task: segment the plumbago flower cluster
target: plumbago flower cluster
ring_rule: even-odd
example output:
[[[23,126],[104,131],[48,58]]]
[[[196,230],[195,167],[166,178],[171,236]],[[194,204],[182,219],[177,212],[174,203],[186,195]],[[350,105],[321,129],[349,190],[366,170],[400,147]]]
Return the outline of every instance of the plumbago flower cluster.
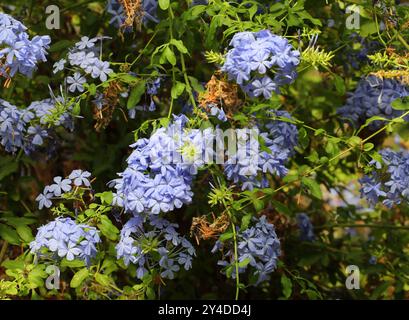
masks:
[[[362,196],[366,198],[370,204],[374,205],[380,201],[388,207],[391,207],[396,204],[399,204],[403,201],[409,201],[409,154],[408,150],[394,151],[390,149],[385,149],[378,152],[382,155],[383,164],[374,160],[369,164],[375,166],[376,170],[371,174],[364,177],[360,180],[362,186],[361,191]]]
[[[246,139],[238,141],[239,149],[236,155],[228,159],[224,167],[224,171],[228,179],[236,183],[242,183],[242,190],[248,189],[251,190],[255,187],[262,188],[268,187],[267,174],[275,174],[281,177],[285,176],[289,170],[284,165],[294,153],[294,149],[298,143],[298,131],[295,125],[285,121],[278,120],[274,120],[264,126],[268,131],[260,133],[260,136],[264,142],[267,151],[263,151],[259,152],[260,147],[257,141],[252,141],[246,137]],[[291,119],[291,116],[285,111],[272,111],[271,116]]]
[[[138,266],[136,273],[137,278],[141,279],[153,269],[157,270],[162,278],[171,279],[175,278],[175,274],[182,267],[186,270],[190,269],[192,265],[192,259],[195,254],[195,250],[190,242],[176,231],[177,225],[155,215],[146,215],[140,214],[130,219],[123,227],[121,231],[120,241],[116,246],[117,258],[124,260],[125,265],[134,264]]]
[[[90,75],[92,79],[99,79],[102,83],[108,79],[108,75],[113,72],[108,61],[99,60],[99,53],[102,49],[102,40],[108,37],[97,37],[91,38],[84,36],[80,41],[76,43],[74,47],[70,49],[67,58],[64,58],[55,63],[53,67],[55,73],[62,71],[66,68],[67,59],[70,67],[67,68],[70,70],[74,69],[74,73],[66,78],[66,83],[69,91],[73,93],[77,92],[81,93],[85,91],[84,87],[87,83],[86,75]],[[101,47],[97,47],[96,45],[99,40]]]
[[[53,177],[54,184],[45,186],[43,193],[37,196],[36,201],[38,202],[40,211],[43,207],[50,208],[52,205],[52,198],[61,198],[65,193],[69,192],[74,189],[80,187],[89,188],[91,184],[89,178],[91,177],[91,173],[87,171],[77,169],[72,171],[66,179],[60,176]]]
[[[120,178],[113,180],[110,185],[116,188],[113,204],[123,207],[126,211],[137,215],[144,212],[154,214],[172,211],[176,208],[180,208],[185,204],[191,203],[193,194],[191,190],[192,179],[205,160],[204,155],[206,148],[206,142],[212,134],[211,130],[188,129],[184,128],[188,120],[186,116],[174,116],[173,122],[167,128],[163,127],[157,130],[147,139],[140,139],[130,147],[136,148],[127,160],[128,166],[123,172],[119,174]],[[211,150],[208,151],[211,156]]]
[[[237,251],[238,273],[243,273],[251,266],[253,270],[253,275],[256,280],[255,285],[260,283],[269,279],[269,274],[276,270],[278,257],[281,255],[280,242],[278,238],[273,225],[267,221],[265,215],[258,218],[252,218],[255,225],[237,233]],[[218,260],[218,265],[225,267],[225,272],[231,275],[232,278],[236,278],[236,263],[234,249],[234,245],[230,242],[223,242],[217,241],[211,252],[214,253],[226,247],[229,249],[223,256],[223,260]]]
[[[35,240],[30,243],[31,253],[35,254],[39,257],[44,258],[48,258],[55,260],[65,258],[69,261],[76,259],[83,260],[85,264],[89,266],[91,259],[97,254],[96,245],[100,242],[99,231],[94,227],[92,227],[85,224],[78,224],[70,218],[57,218],[57,219],[39,228]]]
[[[46,145],[45,140],[49,139],[48,152],[52,151],[56,142],[53,138],[54,134],[54,129],[50,127],[50,123],[56,126],[61,126],[68,130],[73,130],[73,120],[69,112],[72,107],[66,108],[64,112],[58,112],[58,105],[62,103],[63,98],[56,98],[55,100],[51,99],[47,99],[40,101],[36,101],[32,103],[25,109],[20,109],[6,101],[0,99],[0,133],[1,143],[6,151],[14,153],[21,148],[27,155]]]
[[[0,13],[0,75],[8,77],[13,77],[18,72],[26,76],[30,77],[36,68],[39,61],[46,62],[46,51],[49,47],[51,40],[49,36],[35,36],[30,40],[27,31],[26,33],[27,28],[23,24],[7,14]]]
[[[367,119],[375,116],[379,116],[388,119],[392,119],[401,116],[404,112],[401,110],[394,110],[391,104],[394,100],[408,96],[409,96],[409,90],[407,86],[395,79],[381,79],[373,75],[372,75],[360,81],[357,88],[354,93],[350,93],[346,105],[338,109],[338,113],[343,117],[351,121],[354,127],[358,127],[364,124]],[[383,121],[374,121],[369,124],[369,128],[376,129],[383,125]]]
[[[299,62],[300,52],[293,49],[292,45],[284,38],[273,34],[268,30],[263,30],[258,32],[242,32],[236,33],[230,43],[233,48],[229,50],[226,56],[225,61],[221,69],[228,74],[230,80],[235,80],[250,97],[257,97],[262,96],[266,99],[271,98],[273,92],[279,92],[279,88],[285,84],[292,83],[297,75],[295,69]]]

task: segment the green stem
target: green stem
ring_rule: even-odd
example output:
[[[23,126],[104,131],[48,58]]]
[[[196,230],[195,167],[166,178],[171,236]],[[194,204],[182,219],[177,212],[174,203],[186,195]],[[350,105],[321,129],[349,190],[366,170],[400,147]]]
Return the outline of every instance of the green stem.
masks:
[[[149,40],[139,54],[134,60],[131,64],[131,67],[141,58],[145,50],[150,44],[153,40],[157,34],[157,31],[155,31],[151,38]]]
[[[170,20],[169,29],[169,35],[171,40],[175,39],[174,38],[173,31],[173,25],[174,15],[171,6],[169,6],[169,10],[168,8]],[[171,95],[171,101],[168,113],[168,116],[169,120],[172,114],[174,100],[172,94]],[[175,85],[176,81],[175,67],[172,64],[172,86]]]
[[[235,257],[234,258],[235,262],[236,280],[236,291],[235,300],[238,300],[239,298],[240,284],[239,275],[238,256],[238,248],[237,241],[236,228],[234,223],[232,222],[233,237],[234,243],[234,253]]]
[[[191,102],[194,108],[194,113],[197,109],[197,107],[195,99],[193,93],[192,88],[189,81],[186,69],[184,57],[182,53],[180,53],[182,67],[182,71],[183,73],[186,86]]]
[[[404,45],[407,50],[409,50],[409,45],[405,40],[398,32],[399,31],[395,31],[396,33],[397,38],[398,38],[403,45]]]
[[[240,284],[239,272],[238,257],[238,249],[237,238],[236,227],[233,221],[233,216],[229,209],[229,206],[227,205],[225,200],[223,198],[222,202],[230,218],[232,227],[234,246],[234,259],[235,263],[236,279],[236,287],[235,300],[239,300]]]

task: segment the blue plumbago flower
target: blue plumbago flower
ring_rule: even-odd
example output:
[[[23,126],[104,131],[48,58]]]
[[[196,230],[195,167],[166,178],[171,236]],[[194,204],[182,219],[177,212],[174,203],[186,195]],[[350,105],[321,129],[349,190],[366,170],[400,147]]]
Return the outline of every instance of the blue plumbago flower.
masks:
[[[257,277],[256,285],[269,279],[269,274],[275,270],[278,258],[281,254],[280,246],[280,242],[275,232],[274,226],[267,221],[265,216],[258,218],[253,218],[254,226],[237,233],[238,248],[237,254],[239,263],[248,263],[244,266],[239,268],[239,273],[243,273],[247,270],[252,269],[253,275]],[[226,267],[225,271],[229,270],[234,279],[236,275],[234,247],[232,242],[223,242],[217,241],[212,251],[213,253],[227,247],[228,251],[224,254],[223,259],[218,262],[219,265]]]
[[[108,61],[100,60],[99,55],[101,54],[102,40],[110,37],[97,37],[91,38],[84,36],[81,40],[74,45],[74,47],[70,48],[66,59],[62,59],[54,64],[54,73],[61,71],[63,71],[67,62],[75,70],[73,75],[66,78],[67,83],[69,84],[68,89],[71,92],[84,92],[84,84],[86,84],[87,80],[84,76],[88,75],[93,79],[99,79],[102,83],[108,79],[108,75],[113,72]],[[97,46],[98,41],[100,41],[101,45]]]
[[[297,214],[296,219],[297,217],[298,226],[300,230],[300,239],[303,241],[314,241],[315,239],[315,235],[313,229],[313,225],[311,222],[310,218],[304,213],[299,213],[301,214]]]
[[[364,124],[366,120],[374,116],[380,116],[387,119],[391,119],[402,115],[404,111],[393,109],[391,104],[394,100],[408,96],[409,96],[409,88],[396,79],[381,79],[372,75],[360,81],[357,88],[354,93],[350,93],[345,106],[341,107],[338,111],[339,114],[350,121],[354,127],[358,127]],[[383,121],[376,120],[370,123],[369,127],[374,130],[383,125]]]
[[[68,62],[64,59],[62,59],[60,60],[55,63],[54,62],[53,68],[53,72],[54,74],[60,71],[64,70],[65,66],[65,64]]]
[[[262,77],[264,78],[257,78],[253,80],[251,84],[248,85],[251,87],[250,92],[251,95],[257,97],[262,95],[265,99],[270,99],[272,95],[272,94],[276,89],[277,84],[269,77],[267,76]]]
[[[299,62],[300,52],[293,49],[292,45],[284,38],[273,34],[268,30],[263,30],[258,32],[242,32],[236,33],[230,43],[231,48],[228,52],[226,56],[225,62],[221,69],[228,74],[230,80],[235,80],[250,97],[257,97],[262,96],[266,99],[270,99],[273,92],[279,92],[279,87],[285,84],[291,83],[297,76],[295,69]]]
[[[25,109],[20,109],[4,100],[0,99],[0,142],[3,146],[6,152],[15,153],[19,148],[23,149],[26,154],[29,154],[45,144],[45,139],[51,136],[53,129],[45,125],[47,116],[51,115],[53,110],[55,110],[55,102],[50,99],[33,102],[30,106]],[[67,128],[72,124],[72,118],[67,112],[60,116],[60,120],[56,121],[55,125],[61,125]]]
[[[161,86],[161,80],[163,80],[159,77],[158,77],[155,79],[147,82],[147,89],[146,93],[151,96],[154,95],[158,94],[158,92]]]
[[[182,266],[186,270],[191,269],[192,260],[195,255],[195,250],[191,243],[177,232],[178,225],[170,222],[157,216],[147,215],[137,215],[129,220],[124,226],[121,231],[120,242],[116,245],[117,259],[123,259],[126,265],[133,264],[137,266],[136,276],[140,279],[151,270],[158,269],[159,273],[162,278],[173,279]]]
[[[54,184],[48,185],[44,187],[43,193],[37,196],[36,201],[38,201],[40,211],[43,207],[50,208],[52,205],[51,198],[60,198],[65,193],[70,192],[74,188],[80,187],[85,188],[89,188],[91,184],[89,180],[91,173],[78,169],[72,171],[66,179],[60,176],[53,177]]]
[[[96,246],[100,241],[99,232],[96,228],[83,224],[78,224],[70,218],[57,218],[56,220],[38,228],[38,231],[34,241],[30,242],[31,253],[38,255],[40,257],[49,257],[51,254],[51,258],[57,260],[65,258],[69,261],[76,259],[82,260],[88,265],[90,264],[90,260],[97,254]]]
[[[403,200],[409,202],[409,152],[405,150],[398,151],[394,151],[390,149],[385,149],[378,152],[382,155],[383,164],[373,161],[369,164],[375,165],[376,170],[370,176],[365,176],[360,180],[361,186],[361,195],[366,198],[369,203],[373,205],[381,201],[388,207],[391,207],[395,204],[400,204]]]
[[[174,121],[166,128],[160,128],[153,133],[149,139],[140,139],[131,146],[134,150],[127,160],[128,166],[123,172],[119,174],[120,178],[112,181],[110,185],[115,187],[117,200],[119,196],[123,201],[116,200],[117,205],[121,203],[127,211],[138,215],[143,212],[155,214],[172,211],[176,208],[180,208],[185,204],[189,204],[192,200],[191,182],[199,167],[204,164],[206,152],[211,157],[212,151],[207,148],[207,143],[213,136],[211,129],[202,130],[196,129],[183,129],[188,119],[183,115],[174,117]]]
[[[48,188],[45,193],[39,194],[36,199],[39,203],[39,207],[40,211],[43,207],[50,208],[52,205],[51,197],[52,199],[53,195],[52,193],[48,193]]]
[[[83,37],[81,37],[81,41],[77,43],[76,44],[75,46],[80,50],[85,50],[83,49],[91,48],[95,46],[96,42],[99,39],[95,38],[90,39],[89,37],[85,36]]]
[[[99,92],[96,92],[95,97],[96,98],[92,101],[95,106],[100,110],[104,107],[103,106],[107,104],[108,103],[107,99],[106,99],[104,94]]]
[[[72,76],[67,77],[67,82],[69,85],[68,89],[69,91],[74,93],[76,91],[83,92],[84,90],[83,84],[86,83],[86,79],[84,77],[83,78],[79,72],[75,72],[73,76],[71,77]]]
[[[118,0],[108,0],[107,7],[107,12],[112,16],[109,23],[117,28],[122,28],[126,19],[126,14],[122,5]],[[141,12],[139,14],[142,18],[142,22],[146,25],[150,21],[157,23],[159,22],[157,15],[158,0],[142,0],[142,8],[140,8]],[[125,32],[130,32],[132,28],[125,28]]]
[[[30,40],[27,31],[26,33],[27,28],[21,23],[12,17],[4,13],[0,13],[0,60],[4,60],[4,62],[0,68],[0,73],[7,76],[13,77],[18,72],[30,78],[39,61],[46,62],[46,51],[49,47],[51,40],[49,36],[35,36]]]
[[[225,122],[228,120],[226,115],[223,109],[218,107],[216,104],[210,103],[206,106],[210,109],[210,115],[213,116],[217,117],[217,119],[223,122]]]
[[[250,190],[255,187],[262,188],[268,187],[268,182],[265,174],[275,174],[280,177],[286,176],[288,169],[284,166],[288,160],[295,153],[294,149],[298,143],[298,131],[295,125],[285,121],[275,120],[264,126],[269,131],[263,132],[260,135],[268,151],[263,151],[259,152],[259,145],[257,141],[252,142],[250,137],[245,137],[245,142],[235,155],[229,157],[224,166],[224,171],[228,179],[236,183],[242,183],[242,190],[248,189]],[[286,111],[272,111],[271,115],[291,119],[291,117]]]

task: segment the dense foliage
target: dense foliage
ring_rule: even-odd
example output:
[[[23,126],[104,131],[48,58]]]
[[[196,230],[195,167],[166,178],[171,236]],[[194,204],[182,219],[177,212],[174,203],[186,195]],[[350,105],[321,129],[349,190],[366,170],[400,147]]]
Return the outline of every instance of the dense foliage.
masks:
[[[409,126],[409,7],[406,1],[380,0],[374,1],[332,0],[224,1],[126,0],[36,1],[5,0],[0,3],[0,299],[349,299],[408,299],[409,285]],[[346,288],[347,266],[359,266],[359,289]],[[49,288],[49,276],[54,276],[54,287]],[[54,11],[45,8],[52,3]]]

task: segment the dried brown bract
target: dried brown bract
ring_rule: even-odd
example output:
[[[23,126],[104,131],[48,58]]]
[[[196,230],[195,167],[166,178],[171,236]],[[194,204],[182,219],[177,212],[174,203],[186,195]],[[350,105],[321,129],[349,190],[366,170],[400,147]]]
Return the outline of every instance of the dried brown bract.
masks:
[[[207,111],[209,111],[208,105],[211,104],[223,107],[225,111],[228,118],[233,116],[235,110],[240,106],[242,102],[238,96],[238,88],[237,84],[230,83],[224,79],[219,79],[217,73],[211,77],[210,81],[206,85],[206,91],[200,95],[199,99],[199,103],[201,107]]]
[[[107,127],[111,121],[113,113],[115,109],[119,103],[119,95],[123,90],[122,86],[116,81],[110,82],[108,87],[104,90],[103,94],[104,98],[103,100],[103,104],[101,108],[98,108],[95,104],[93,110],[93,118],[97,121],[94,127],[97,132],[99,132]]]
[[[192,223],[190,230],[191,237],[195,237],[197,243],[199,246],[200,240],[204,240],[215,239],[229,227],[230,221],[226,213],[216,218],[212,213],[213,217],[213,222],[211,223],[208,221],[206,216],[194,217]]]
[[[5,84],[4,82],[3,87],[8,88],[10,86],[11,82],[11,78],[8,73],[10,70],[9,66],[3,73],[0,69],[0,72],[0,77],[5,77],[6,79]],[[0,68],[1,68],[2,64],[3,65],[5,58],[2,59],[4,60],[0,60]]]
[[[403,83],[404,84],[409,84],[409,71],[405,70],[388,70],[390,71],[383,70],[379,70],[381,71],[373,72],[370,74],[374,75],[379,78],[384,79],[396,79]]]
[[[142,4],[142,0],[119,0],[123,7],[125,12],[126,18],[122,26],[123,28],[128,27],[132,27],[134,23],[137,27],[138,31],[139,30],[141,26],[144,13]]]

